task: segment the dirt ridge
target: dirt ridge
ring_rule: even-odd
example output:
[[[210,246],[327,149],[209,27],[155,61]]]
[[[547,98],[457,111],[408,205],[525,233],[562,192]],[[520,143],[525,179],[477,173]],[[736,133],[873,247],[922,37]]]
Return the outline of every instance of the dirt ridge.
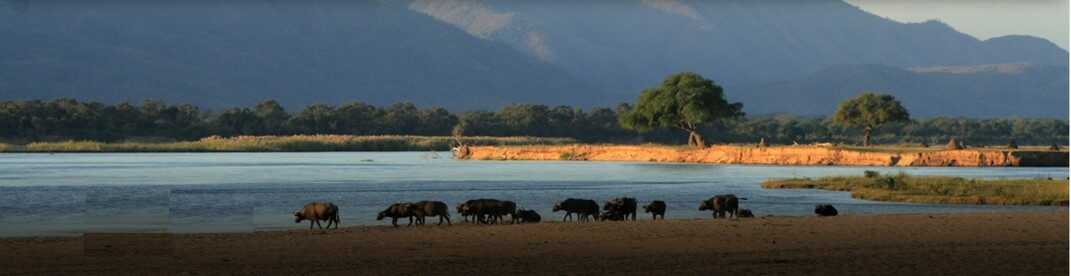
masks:
[[[1030,166],[1068,166],[1068,151],[1037,151],[986,149],[907,151],[868,151],[822,146],[788,146],[766,147],[726,145],[717,145],[702,149],[653,145],[587,145],[579,144],[555,146],[469,146],[467,154],[454,156],[459,159],[472,160],[556,160],[665,162],[688,163],[774,165],[823,166],[872,166],[905,167],[1007,167]]]

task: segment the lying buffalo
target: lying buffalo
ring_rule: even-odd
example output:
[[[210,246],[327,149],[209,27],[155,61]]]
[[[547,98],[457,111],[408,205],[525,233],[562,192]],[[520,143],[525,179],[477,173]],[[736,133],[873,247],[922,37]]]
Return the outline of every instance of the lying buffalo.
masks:
[[[626,220],[626,215],[622,213],[620,213],[613,211],[606,211],[599,215],[599,219],[605,221],[619,221]]]
[[[613,218],[619,215],[622,218],[619,220],[627,220],[631,215],[631,220],[635,221],[637,212],[637,202],[635,198],[625,197],[616,198],[606,202],[604,205],[603,210],[608,213],[613,214]]]
[[[536,211],[532,210],[527,210],[521,209],[516,212],[515,217],[517,217],[521,223],[537,223],[541,221],[541,217]]]
[[[652,220],[656,220],[660,215],[664,221],[665,218],[666,204],[664,201],[656,200],[647,205],[643,206],[645,213],[652,213]]]
[[[567,212],[563,218],[563,221],[567,221],[572,218],[572,214],[577,214],[577,222],[586,221],[590,217],[598,221],[599,211],[598,203],[593,200],[568,198],[569,199],[556,203],[553,208],[553,212],[563,211]]]
[[[725,194],[721,195],[717,195],[707,200],[703,201],[699,207],[699,211],[708,210],[713,210],[712,218],[726,218],[726,213],[730,217],[738,217],[737,212],[739,208],[739,200],[734,194]]]
[[[400,218],[409,218],[409,226],[413,225],[415,213],[415,206],[411,203],[394,203],[384,210],[379,213],[376,220],[381,220],[386,217],[392,218],[392,224],[394,227],[398,227],[397,220]]]
[[[818,204],[815,206],[814,213],[818,216],[836,216],[839,214],[838,213],[837,209],[832,206],[834,205],[826,204]]]
[[[424,225],[425,221],[425,217],[432,216],[439,216],[439,221],[438,225],[442,224],[444,220],[450,225],[451,224],[447,205],[445,203],[437,201],[421,201],[412,204],[414,216],[417,218],[418,224]]]
[[[749,209],[740,209],[738,212],[738,218],[753,218],[754,216],[753,212]]]
[[[330,229],[332,225],[337,229],[340,222],[338,207],[332,203],[326,202],[314,202],[306,204],[301,210],[294,213],[295,223],[299,223],[304,220],[310,220],[310,229],[312,229],[314,223],[318,228],[323,229],[320,223],[321,220],[329,222],[327,228]]]

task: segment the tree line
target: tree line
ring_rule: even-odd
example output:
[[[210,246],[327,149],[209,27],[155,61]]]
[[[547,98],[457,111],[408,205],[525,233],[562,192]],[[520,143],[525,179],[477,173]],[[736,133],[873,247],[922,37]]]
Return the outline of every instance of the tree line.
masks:
[[[139,104],[121,103],[113,105],[69,99],[58,99],[49,101],[0,101],[0,139],[7,142],[22,143],[35,141],[92,140],[109,142],[127,140],[149,141],[194,140],[209,136],[321,134],[381,135],[387,134],[449,136],[455,127],[462,129],[463,135],[567,137],[590,143],[661,143],[682,144],[694,138],[667,128],[652,128],[642,133],[622,125],[636,108],[629,104],[621,104],[613,108],[582,109],[566,106],[549,106],[533,104],[516,104],[505,106],[496,111],[453,112],[437,107],[419,107],[410,103],[396,103],[384,107],[357,102],[340,105],[311,104],[296,112],[287,111],[277,101],[267,100],[253,106],[211,111],[185,104],[173,105],[158,101],[145,101]],[[887,123],[872,129],[873,141],[877,143],[917,143],[940,144],[952,137],[974,144],[1006,144],[1013,139],[1023,145],[1067,144],[1069,122],[1059,119],[1008,118],[980,119],[937,117]],[[856,144],[863,135],[863,129],[847,127],[831,118],[779,114],[762,116],[739,116],[707,123],[692,129],[707,140],[717,143],[754,143],[764,138],[776,144],[828,142]]]

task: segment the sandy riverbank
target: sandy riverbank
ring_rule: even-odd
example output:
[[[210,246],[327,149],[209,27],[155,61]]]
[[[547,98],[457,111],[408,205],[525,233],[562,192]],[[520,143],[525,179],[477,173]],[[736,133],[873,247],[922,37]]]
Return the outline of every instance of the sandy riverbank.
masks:
[[[559,160],[604,161],[670,162],[689,163],[822,166],[888,166],[911,167],[942,166],[974,167],[1041,166],[1068,166],[1068,151],[980,149],[947,150],[923,148],[906,150],[874,148],[862,150],[858,149],[817,146],[782,146],[766,147],[727,145],[717,145],[702,149],[653,145],[534,145],[530,146],[473,146],[457,155],[458,159],[483,160]]]
[[[121,272],[136,274],[329,274],[352,275],[501,273],[568,274],[653,274],[717,272],[726,275],[779,274],[902,274],[953,275],[979,274],[1028,275],[1066,275],[1068,271],[1068,209],[1058,212],[919,215],[864,215],[827,218],[787,217],[732,220],[685,220],[593,223],[580,225],[559,223],[489,226],[471,225],[404,227],[361,226],[328,231],[293,231],[228,234],[186,234],[90,235],[74,238],[0,239],[0,274],[114,274]]]

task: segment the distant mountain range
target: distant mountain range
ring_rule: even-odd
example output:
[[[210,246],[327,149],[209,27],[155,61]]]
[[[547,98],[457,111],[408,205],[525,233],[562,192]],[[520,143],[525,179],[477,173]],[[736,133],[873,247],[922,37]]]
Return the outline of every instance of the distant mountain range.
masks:
[[[841,100],[855,95],[862,91],[873,91],[895,94],[914,116],[926,117],[948,115],[975,117],[1043,117],[1066,118],[1068,107],[1068,66],[1028,66],[1020,64],[916,68],[908,70],[882,65],[849,65],[831,66],[809,75],[795,80],[737,87],[736,99],[745,103],[763,103],[752,108],[749,112],[761,114],[790,110],[797,114],[829,114]]]
[[[916,115],[1067,117],[1067,51],[1045,40],[1026,36],[1008,36],[981,41],[935,21],[907,25],[876,16],[840,1],[713,1],[633,0],[611,1],[511,1],[453,0],[361,1],[234,0],[230,1],[119,1],[0,0],[0,99],[72,97],[110,102],[150,98],[215,107],[246,105],[271,97],[294,107],[316,102],[364,101],[379,104],[401,101],[459,109],[492,109],[513,102],[597,106],[609,106],[634,99],[639,92],[672,72],[695,71],[723,85],[731,99],[744,102],[747,113],[827,114],[843,99],[865,89],[889,93],[901,98]]]

